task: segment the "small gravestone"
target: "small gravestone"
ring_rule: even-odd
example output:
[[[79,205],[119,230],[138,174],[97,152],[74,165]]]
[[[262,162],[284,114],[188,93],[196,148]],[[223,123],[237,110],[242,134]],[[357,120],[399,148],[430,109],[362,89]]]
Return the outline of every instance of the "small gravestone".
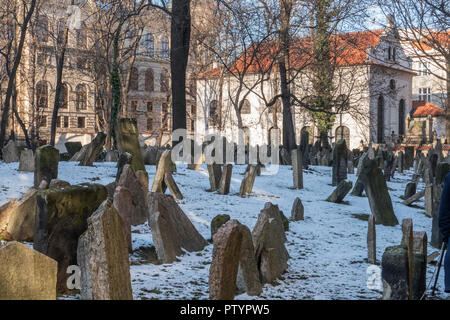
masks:
[[[34,187],[38,188],[44,179],[48,184],[52,180],[57,178],[58,174],[59,156],[59,151],[50,145],[39,147],[36,151],[35,161],[34,180]]]
[[[220,181],[222,174],[222,170],[221,165],[214,163],[215,164],[207,165],[207,167],[209,176],[210,188],[211,186],[210,191],[215,191],[219,189]]]
[[[403,151],[399,151],[397,156],[398,158],[398,172],[403,175],[405,164],[404,154]]]
[[[300,198],[296,198],[293,204],[293,206],[291,212],[291,220],[293,221],[297,221],[304,220],[304,207],[302,203]]]
[[[345,140],[339,140],[336,144],[333,153],[333,157],[332,180],[332,185],[335,186],[339,185],[341,181],[347,180],[347,173],[348,157],[347,148]]]
[[[302,154],[300,150],[295,149],[291,151],[291,159],[293,175],[293,185],[294,189],[303,189],[303,165]]]
[[[221,179],[219,185],[219,194],[223,195],[227,195],[230,191],[230,185],[232,173],[232,164],[227,164],[223,166],[223,167]]]
[[[7,163],[19,162],[19,150],[16,145],[16,144],[13,140],[9,140],[9,142],[3,147],[2,152],[3,160],[6,164]]]
[[[416,192],[417,184],[414,182],[410,182],[406,185],[405,192],[403,198],[404,200],[408,199],[413,196]]]
[[[231,220],[221,227],[214,236],[214,243],[213,256],[209,276],[210,300],[233,300],[238,288],[237,282],[241,283],[249,295],[259,295],[262,289],[260,281],[258,277],[258,272],[250,230],[246,227],[242,225],[236,220]],[[238,273],[240,274],[240,282],[238,278]]]
[[[353,153],[351,152],[349,152],[349,158],[347,162],[348,175],[349,174],[354,174],[355,172],[354,164],[353,159]]]
[[[63,293],[67,292],[67,288],[66,284],[68,276],[67,269],[70,265],[76,265],[77,257],[77,247],[79,236],[87,230],[87,220],[107,197],[107,191],[104,186],[96,184],[82,184],[84,185],[72,186],[62,189],[50,189],[39,191],[37,198],[37,208],[34,239],[34,249],[54,259],[58,262],[58,272],[57,289],[58,293]]]
[[[146,165],[156,165],[157,163],[157,157],[158,149],[155,147],[150,147],[146,149],[144,155],[143,154],[145,166]]]
[[[386,155],[384,161],[384,177],[386,181],[390,181],[392,175],[392,171],[395,169],[394,165],[395,159],[394,155],[392,151],[386,151]]]
[[[9,242],[4,244],[0,244],[0,300],[56,300],[57,262],[45,255],[38,252],[19,242]]]
[[[415,202],[418,201],[425,196],[425,190],[421,190],[423,191],[418,192],[409,198],[403,201],[402,203],[405,205],[409,206]]]
[[[220,227],[230,220],[230,216],[226,214],[220,214],[218,215],[212,219],[211,224],[211,237],[213,240],[214,235],[219,229]]]
[[[425,213],[428,217],[432,217],[433,213],[434,199],[434,190],[433,179],[431,175],[431,169],[427,168],[426,167],[424,176],[425,190]]]
[[[279,207],[270,203],[266,203],[265,207],[260,213],[255,226],[252,232],[253,242],[255,246],[255,252],[256,260],[259,261],[259,273],[263,283],[271,283],[285,272],[288,266],[287,263],[289,256],[284,244],[287,240],[285,234],[284,227]]]
[[[132,250],[131,224],[134,209],[133,200],[133,195],[129,189],[122,186],[118,186],[115,190],[113,197],[113,202],[114,206],[118,212],[123,221],[126,238],[127,246],[130,253]]]
[[[63,145],[65,145],[67,152],[70,156],[71,158],[78,152],[82,149],[82,145],[81,142],[67,142]]]
[[[192,223],[172,197],[161,193],[149,193],[147,197],[148,205],[148,218],[150,227],[158,258],[162,263],[170,263],[176,261],[178,256],[183,255],[183,249],[190,252],[201,251],[207,245],[206,241],[195,228]]]
[[[24,149],[20,154],[20,159],[18,171],[27,172],[34,172],[35,164],[34,154],[32,150],[28,149]]]
[[[353,183],[350,181],[341,181],[336,188],[332,193],[327,199],[328,202],[339,203],[341,203],[345,197],[350,191],[352,189]]]
[[[84,154],[80,161],[79,165],[82,166],[92,166],[102,151],[106,140],[106,133],[102,132],[99,132],[95,138],[88,144]]]
[[[169,150],[165,150],[161,155],[160,159],[159,159],[157,168],[156,173],[154,177],[153,183],[151,188],[151,192],[156,192],[163,193],[165,192],[167,187],[164,181],[164,176],[166,172],[171,172],[171,151]]]
[[[367,242],[368,254],[368,263],[371,264],[375,264],[376,262],[376,228],[375,219],[372,213],[369,217],[368,222]]]
[[[133,300],[132,292],[128,251],[124,224],[119,214],[109,199],[101,204],[88,220],[88,225],[86,233],[86,240],[89,263],[89,268],[90,280],[92,287],[92,300]]]
[[[244,178],[241,183],[240,190],[240,196],[243,197],[246,195],[250,195],[252,192],[253,187],[255,179],[256,179],[257,171],[257,166],[255,165],[249,165],[248,168],[249,168],[246,172]]]
[[[402,246],[387,247],[383,255],[381,264],[382,268],[383,294],[383,300],[408,300],[409,296],[409,274],[408,251],[406,247]]]
[[[147,209],[146,194],[143,189],[141,183],[133,172],[130,165],[125,165],[124,167],[116,188],[119,187],[123,187],[129,190],[132,196],[132,208],[131,224],[134,226],[141,225],[147,221]]]
[[[90,273],[90,259],[89,246],[87,234],[86,230],[80,237],[78,241],[77,250],[77,264],[80,269],[80,292],[81,300],[93,300],[92,293],[92,285]]]

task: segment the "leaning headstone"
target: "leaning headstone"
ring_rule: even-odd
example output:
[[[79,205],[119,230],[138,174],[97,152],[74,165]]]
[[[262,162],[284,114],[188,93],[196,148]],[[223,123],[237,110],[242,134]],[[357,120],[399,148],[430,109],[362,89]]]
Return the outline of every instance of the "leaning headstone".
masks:
[[[123,187],[129,190],[132,196],[132,209],[131,224],[134,226],[141,225],[147,221],[147,209],[146,194],[143,189],[141,183],[133,172],[130,165],[125,165],[122,173],[116,187]]]
[[[249,168],[245,174],[244,178],[241,183],[240,190],[240,196],[243,197],[252,193],[252,191],[254,183],[257,173],[257,166],[255,165],[249,165],[248,168]]]
[[[416,194],[416,190],[417,186],[416,183],[412,182],[410,182],[406,185],[405,192],[403,198],[405,200],[410,198],[411,197],[415,194]]]
[[[207,167],[209,176],[210,186],[211,186],[210,191],[215,191],[219,189],[220,180],[222,175],[222,172],[221,165],[214,163],[215,164],[207,165]]]
[[[296,149],[295,149],[291,151],[291,159],[293,175],[293,188],[296,189],[303,189],[303,165],[302,154],[300,150]]]
[[[409,198],[403,201],[402,203],[405,205],[409,206],[413,203],[420,200],[421,198],[425,196],[425,190],[421,190],[423,191],[418,192]]]
[[[333,157],[332,180],[332,185],[335,186],[339,185],[343,181],[347,180],[347,171],[348,159],[347,148],[346,143],[344,139],[337,142],[333,151]]]
[[[32,150],[28,149],[24,149],[20,154],[20,159],[18,171],[27,172],[34,172],[35,164],[34,154]]]
[[[102,132],[99,132],[95,138],[88,144],[85,152],[79,163],[80,166],[92,166],[103,149],[106,139],[106,133]]]
[[[172,174],[170,172],[166,172],[164,176],[164,182],[172,195],[176,200],[181,200],[184,198],[175,181],[173,178]]]
[[[211,224],[211,239],[213,239],[214,235],[220,228],[223,225],[230,220],[230,216],[226,214],[220,214],[218,215],[212,219]]]
[[[369,217],[368,222],[367,242],[368,254],[368,263],[371,264],[376,264],[376,228],[375,219],[372,213]]]
[[[171,151],[169,150],[165,150],[161,155],[160,159],[159,159],[157,168],[156,173],[154,177],[153,183],[151,188],[151,192],[155,192],[164,193],[167,187],[164,181],[164,176],[166,172],[170,172],[171,162]]]
[[[129,189],[122,186],[118,186],[115,190],[113,197],[113,203],[123,221],[127,244],[129,252],[133,251],[132,250],[131,224],[134,209],[133,200],[133,195]]]
[[[40,253],[19,242],[9,242],[4,244],[0,244],[0,300],[56,300],[57,262],[43,254]]]
[[[59,151],[50,145],[39,147],[36,151],[35,161],[34,180],[34,187],[38,188],[42,181],[46,180],[49,184],[51,180],[56,179],[58,175],[59,155]]]
[[[240,271],[245,288],[249,295],[258,295],[261,291],[261,284],[258,278],[258,272],[251,235],[249,229],[241,224],[236,220],[231,220],[221,227],[214,236],[214,242],[213,257],[210,269],[209,281],[210,295],[210,300],[233,300],[236,293],[238,277],[238,271]]]
[[[260,261],[259,268],[260,277],[263,283],[271,283],[287,270],[287,262],[289,258],[289,255],[284,245],[287,240],[285,235],[284,226],[278,206],[270,203],[266,203],[265,207],[260,213],[255,226],[252,232],[253,242],[255,246],[255,252],[256,260]]]
[[[3,240],[10,241],[32,241],[34,237],[34,233],[36,209],[36,199],[38,190],[32,187],[23,197],[20,201],[13,199],[2,206],[0,206],[0,236]]]
[[[349,193],[353,186],[353,183],[350,181],[341,181],[332,193],[327,199],[326,201],[336,203],[341,203],[347,194]]]
[[[136,121],[132,119],[121,118],[118,122],[117,132],[118,132],[117,139],[118,137],[118,148],[121,153],[127,152],[132,155],[131,166],[134,172],[141,170],[145,172],[145,167],[143,158],[139,142],[137,126]]]
[[[293,221],[297,221],[304,220],[304,207],[302,203],[300,198],[296,198],[293,204],[293,206],[291,212],[291,220]]]
[[[109,199],[101,204],[88,220],[88,226],[86,234],[89,260],[89,270],[92,287],[92,296],[93,300],[133,300],[132,292],[128,251],[124,224],[119,214]]]
[[[67,152],[70,156],[71,158],[78,152],[82,149],[82,145],[81,142],[67,142],[63,145],[65,145]]]
[[[19,151],[17,147],[15,142],[13,140],[9,140],[9,142],[3,147],[2,152],[3,160],[6,164],[7,163],[19,162]]]
[[[230,185],[232,173],[232,164],[225,164],[223,167],[221,179],[219,185],[219,194],[224,195],[225,195],[229,194],[230,190]]]
[[[67,268],[71,265],[76,265],[77,246],[79,237],[87,228],[87,219],[99,206],[107,197],[107,191],[104,186],[96,184],[82,184],[84,185],[72,186],[62,189],[49,189],[40,191],[37,196],[37,208],[34,239],[34,249],[54,259],[58,262],[58,274],[57,289],[58,293],[63,293],[67,291],[66,282],[68,277]]]
[[[147,198],[148,204],[148,217],[149,223],[157,253],[158,259],[164,263],[170,263],[176,261],[178,256],[182,255],[184,249],[190,252],[200,251],[207,245],[206,241],[195,228],[189,219],[171,196],[165,195],[161,193],[149,193]]]
[[[403,246],[394,246],[386,248],[386,249],[383,255],[381,264],[382,268],[383,294],[383,300],[408,300],[409,296],[409,275],[408,252],[407,248]]]

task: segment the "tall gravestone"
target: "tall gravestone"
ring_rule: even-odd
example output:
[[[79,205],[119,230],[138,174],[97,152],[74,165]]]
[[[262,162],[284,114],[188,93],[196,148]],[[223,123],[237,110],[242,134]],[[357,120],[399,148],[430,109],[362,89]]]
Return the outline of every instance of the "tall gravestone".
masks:
[[[293,175],[293,185],[294,189],[303,189],[303,165],[302,154],[300,150],[294,149],[295,150],[291,150],[291,159]]]
[[[333,156],[332,179],[332,185],[335,186],[339,185],[340,182],[347,179],[347,168],[348,156],[346,142],[342,139],[337,142],[333,151]]]
[[[367,243],[368,253],[368,263],[371,264],[375,264],[376,262],[376,228],[375,219],[373,215],[370,215],[368,221]]]
[[[59,156],[59,151],[50,145],[39,147],[36,151],[35,161],[34,180],[34,187],[38,188],[44,179],[48,184],[52,180],[57,178],[58,174]]]

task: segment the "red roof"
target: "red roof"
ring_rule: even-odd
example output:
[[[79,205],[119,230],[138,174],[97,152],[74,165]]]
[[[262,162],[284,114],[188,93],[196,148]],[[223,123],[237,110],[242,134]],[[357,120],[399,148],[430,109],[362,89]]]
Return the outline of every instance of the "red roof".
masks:
[[[414,113],[413,114],[414,117],[426,117],[430,115],[434,117],[435,116],[444,116],[445,114],[444,110],[437,106],[427,101],[413,101],[413,105],[412,105]]]
[[[414,46],[420,50],[427,51],[431,50],[434,48],[444,48],[444,49],[450,46],[450,31],[442,31],[444,32],[439,32],[431,33],[427,36],[422,39],[423,40],[412,42],[413,46]]]
[[[364,31],[339,34],[331,36],[331,59],[336,66],[347,66],[358,65],[367,63],[367,50],[376,46],[379,42],[383,30],[375,30],[373,31]],[[278,41],[271,41],[260,44],[256,44],[244,52],[241,56],[230,69],[231,72],[247,73],[268,71],[272,68],[276,68],[276,61],[278,50]],[[299,70],[309,65],[312,60],[312,43],[311,38],[298,38],[291,43],[290,54],[290,59],[291,67]],[[219,76],[221,68],[219,67],[200,74],[195,77],[200,79],[213,78]]]

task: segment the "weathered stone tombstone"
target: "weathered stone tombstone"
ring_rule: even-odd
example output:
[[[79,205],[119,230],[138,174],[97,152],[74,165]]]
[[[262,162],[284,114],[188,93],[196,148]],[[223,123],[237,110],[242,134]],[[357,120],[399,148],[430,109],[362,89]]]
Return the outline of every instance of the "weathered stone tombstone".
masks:
[[[3,160],[6,164],[7,163],[19,162],[19,149],[18,149],[14,140],[9,140],[7,144],[3,147],[2,152]]]
[[[4,244],[0,244],[0,300],[56,300],[57,262],[43,254],[38,252],[19,242],[9,242]]]
[[[181,200],[183,197],[178,187],[173,178],[172,173],[172,167],[171,150],[165,150],[162,154],[159,160],[156,173],[154,177],[153,183],[151,188],[151,192],[164,193],[168,187],[172,195],[177,199]]]
[[[296,189],[303,189],[303,167],[302,152],[297,149],[293,149],[295,150],[291,150],[291,159],[293,175],[293,188]]]
[[[426,282],[427,260],[427,236],[426,232],[413,232],[413,264],[412,287],[412,300],[420,300],[425,292],[426,290]]]
[[[147,221],[147,209],[146,195],[139,180],[136,176],[131,168],[128,164],[124,166],[122,173],[118,182],[116,188],[122,187],[128,189],[132,196],[132,203],[128,204],[132,207],[131,225],[135,226],[143,224]]]
[[[353,183],[350,181],[341,181],[332,193],[327,199],[326,201],[336,203],[342,203],[343,200],[348,193],[349,193],[353,186]]]
[[[302,203],[300,198],[296,198],[294,201],[293,206],[291,212],[291,220],[293,221],[297,221],[304,220],[304,207]]]
[[[391,151],[387,151],[385,152],[384,167],[384,176],[386,181],[390,181],[392,174],[392,172],[394,165],[395,158],[393,152]]]
[[[375,218],[372,213],[369,217],[368,222],[367,242],[368,254],[368,263],[371,264],[376,264],[376,229]]]
[[[39,147],[36,151],[35,161],[34,180],[34,187],[38,188],[44,179],[48,184],[52,180],[57,178],[58,174],[59,156],[59,151],[50,145]]]
[[[434,190],[433,179],[431,175],[431,169],[426,167],[424,175],[425,191],[425,212],[428,217],[432,217],[433,212],[434,200]]]
[[[134,209],[133,200],[133,195],[129,189],[123,186],[118,186],[115,190],[113,197],[113,202],[114,206],[118,212],[123,221],[126,238],[127,245],[128,247],[128,251],[131,252],[132,250],[131,224]],[[147,212],[144,213],[147,215]]]
[[[71,158],[78,152],[82,149],[82,145],[81,142],[67,142],[63,145],[65,145],[67,152],[70,156]]]
[[[348,157],[347,166],[348,174],[353,174],[355,173],[354,160],[354,155],[352,151],[349,151],[348,153]]]
[[[254,254],[254,248],[250,231],[247,227],[241,224],[236,220],[231,220],[221,227],[214,236],[214,243],[213,258],[210,269],[209,283],[210,293],[210,299],[215,300],[233,300],[239,285],[250,295],[256,296],[260,294],[262,289],[261,283],[258,277],[258,272],[257,265]]]
[[[209,176],[210,188],[211,186],[210,191],[215,191],[219,189],[220,185],[220,181],[222,174],[222,169],[221,165],[214,163],[215,164],[207,165],[207,167]]]
[[[84,154],[80,161],[79,165],[82,166],[92,166],[94,161],[96,161],[97,158],[103,149],[106,139],[106,133],[103,132],[99,132],[95,138],[88,144]]]
[[[119,152],[122,153],[129,152],[132,156],[131,163],[131,167],[133,170],[135,172],[139,170],[146,172],[143,158],[140,146],[136,121],[132,119],[121,118],[118,121],[117,133],[118,145]]]
[[[381,264],[382,268],[383,294],[383,300],[409,300],[409,272],[408,251],[406,247],[400,245],[386,248],[386,249],[383,255]]]
[[[99,208],[88,219],[88,227],[83,239],[85,252],[88,260],[88,271],[90,278],[90,283],[82,282],[82,286],[92,285],[92,300],[133,300],[132,292],[128,251],[124,224],[119,214],[109,199],[101,204]],[[80,266],[86,268],[86,264]]]
[[[148,205],[148,218],[158,258],[162,263],[170,263],[176,261],[178,256],[182,255],[184,249],[190,252],[201,251],[207,245],[206,241],[195,228],[189,219],[171,196],[165,195],[161,193],[149,193],[147,197]]]
[[[413,261],[414,257],[413,248],[413,224],[412,219],[404,219],[402,222],[402,237],[401,246],[407,248],[408,258],[408,288],[409,296],[408,294],[409,299],[412,299],[412,292],[413,284],[412,286],[413,272]]]
[[[336,144],[333,153],[333,157],[332,180],[332,185],[335,186],[339,185],[340,182],[347,179],[347,165],[348,159],[347,148],[345,140],[339,140]]]
[[[402,203],[407,206],[409,206],[415,202],[419,200],[423,197],[425,196],[425,190],[421,190],[423,191],[418,192],[409,198],[404,200]]]
[[[404,168],[405,170],[409,170],[413,165],[414,161],[414,147],[412,146],[406,146],[405,149],[405,155],[404,160],[405,160],[404,164]]]
[[[243,179],[241,183],[240,190],[240,196],[243,197],[252,193],[254,182],[256,178],[257,172],[257,166],[255,165],[248,165],[248,170],[247,170]]]
[[[210,229],[211,227],[211,239],[213,239],[214,235],[220,228],[223,225],[229,221],[230,221],[230,216],[226,214],[220,214],[218,215],[212,219]]]
[[[289,258],[289,255],[284,245],[287,240],[285,235],[284,226],[278,206],[274,205],[270,203],[266,203],[265,207],[260,213],[256,224],[252,232],[253,241],[255,248],[256,261],[260,261],[259,268],[260,278],[263,283],[271,283],[281,275],[284,273],[287,268],[287,262]]]
[[[450,171],[450,163],[442,162],[437,165],[436,172],[435,183],[433,186],[433,197],[432,220],[432,224],[431,239],[430,244],[434,247],[440,249],[442,242],[442,237],[439,226],[439,208],[442,194],[443,186],[446,176]]]
[[[405,192],[403,198],[404,200],[408,199],[414,195],[415,193],[416,195],[417,184],[414,182],[410,182],[406,185]]]
[[[233,168],[232,164],[225,164],[223,167],[221,179],[219,185],[219,194],[224,195],[225,195],[229,194],[230,190],[230,185],[232,174],[232,168]]]
[[[144,164],[149,165],[156,165],[157,163],[157,157],[158,149],[155,147],[148,147],[145,151],[144,155],[143,156],[144,160]]]
[[[20,154],[20,158],[18,171],[27,172],[34,172],[35,166],[35,160],[33,151],[29,149],[24,149]]]
[[[62,189],[50,189],[40,191],[37,196],[37,210],[35,226],[34,243],[34,249],[54,259],[58,262],[58,270],[57,289],[58,293],[65,293],[67,290],[66,284],[68,276],[67,269],[70,265],[76,265],[78,240],[81,234],[85,232],[87,228],[87,220],[107,197],[107,191],[104,186],[96,184],[82,184],[84,185],[72,186]]]

